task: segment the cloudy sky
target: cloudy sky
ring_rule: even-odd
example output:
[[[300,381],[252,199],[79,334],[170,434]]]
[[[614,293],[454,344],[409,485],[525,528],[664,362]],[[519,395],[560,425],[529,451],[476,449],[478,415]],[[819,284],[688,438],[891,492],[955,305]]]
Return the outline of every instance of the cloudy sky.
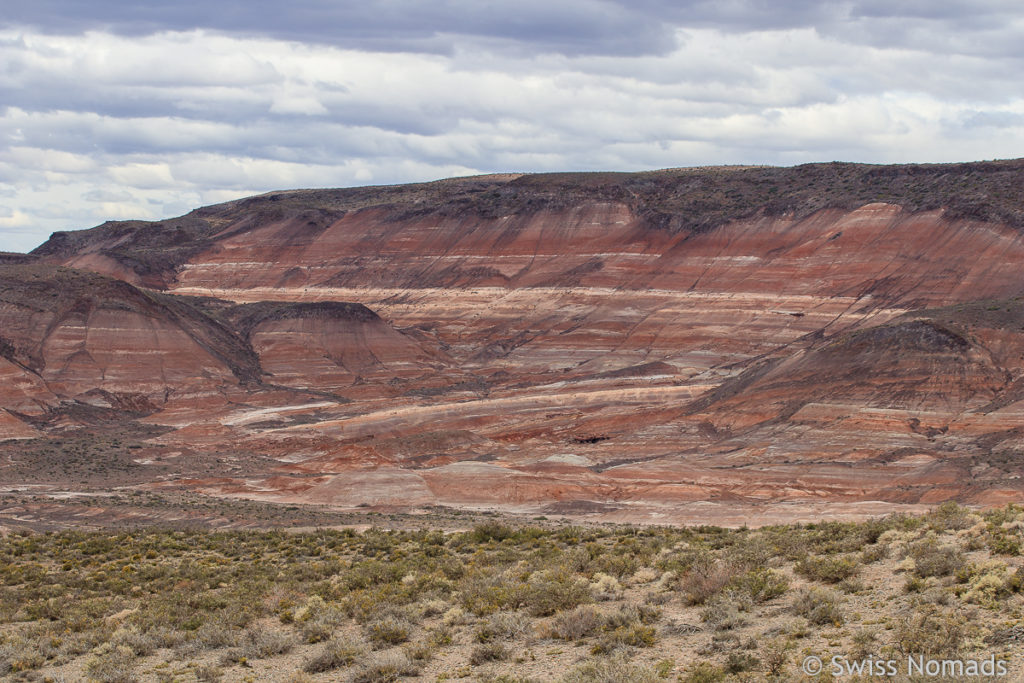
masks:
[[[0,250],[29,251],[55,230],[86,228],[109,219],[168,217],[211,203],[273,189],[395,183],[494,171],[629,170],[712,164],[794,164],[812,161],[933,162],[1024,157],[1024,9],[1019,0],[656,0],[362,0],[174,0],[35,0],[8,4],[0,14]]]

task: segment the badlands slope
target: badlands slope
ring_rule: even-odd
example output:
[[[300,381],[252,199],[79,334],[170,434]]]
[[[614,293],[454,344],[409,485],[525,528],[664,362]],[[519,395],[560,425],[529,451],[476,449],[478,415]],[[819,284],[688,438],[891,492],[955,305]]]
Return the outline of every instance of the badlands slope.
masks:
[[[96,478],[91,487],[181,488],[207,494],[356,508],[443,505],[639,520],[734,523],[862,515],[953,500],[984,505],[1024,499],[1024,276],[1024,161],[927,166],[810,165],[792,168],[707,168],[636,174],[502,175],[391,187],[279,192],[205,208],[168,221],[107,223],[91,230],[55,234],[28,258],[0,258],[0,438],[6,481],[42,492],[68,489],[75,472],[62,463],[61,439],[84,430],[121,433],[132,451],[126,474]],[[39,475],[44,459],[54,474]]]

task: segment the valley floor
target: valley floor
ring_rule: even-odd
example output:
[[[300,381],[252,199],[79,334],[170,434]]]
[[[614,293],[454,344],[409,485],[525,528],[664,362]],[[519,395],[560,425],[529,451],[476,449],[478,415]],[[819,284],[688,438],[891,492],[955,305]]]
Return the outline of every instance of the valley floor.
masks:
[[[1024,509],[1012,506],[977,512],[949,503],[920,515],[894,514],[860,522],[826,522],[742,528],[576,524],[558,520],[432,509],[417,515],[374,513],[351,514],[232,500],[218,506],[192,494],[174,500],[139,494],[123,496],[95,517],[98,525],[129,524],[109,512],[119,505],[152,512],[144,527],[46,532],[6,527],[0,540],[0,679],[15,681],[442,681],[740,681],[859,680],[846,674],[830,677],[834,667],[891,661],[899,680],[1020,680],[1024,672],[1024,557]],[[911,677],[908,666],[945,660],[949,677]],[[34,498],[0,498],[8,519],[14,504],[30,509]],[[973,662],[1007,675],[971,677]],[[820,660],[826,672],[818,677],[802,673]],[[198,528],[233,525],[264,526],[260,529]],[[180,518],[159,517],[176,504]]]

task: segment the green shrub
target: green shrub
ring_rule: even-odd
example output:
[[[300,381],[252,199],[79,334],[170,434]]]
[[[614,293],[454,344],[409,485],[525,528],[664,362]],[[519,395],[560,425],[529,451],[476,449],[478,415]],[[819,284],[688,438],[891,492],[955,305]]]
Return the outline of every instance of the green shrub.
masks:
[[[1020,539],[1002,529],[992,531],[989,535],[988,546],[993,554],[1008,556],[1019,556],[1021,553],[1021,544]]]
[[[412,627],[409,621],[393,615],[389,615],[370,621],[364,627],[364,632],[371,643],[378,648],[400,644],[408,641]]]
[[[701,662],[693,667],[690,671],[680,678],[681,683],[717,683],[725,680],[730,675],[724,669],[707,662]]]
[[[594,600],[586,581],[567,572],[556,570],[547,570],[533,575],[523,588],[519,597],[519,602],[531,616],[548,616],[558,611],[572,608]]]
[[[784,594],[789,589],[789,580],[783,573],[774,570],[763,568],[756,568],[734,579],[730,584],[730,588],[746,593],[754,603],[762,603]]]
[[[609,632],[603,633],[591,650],[593,654],[607,654],[625,647],[633,647],[644,648],[653,646],[657,639],[657,633],[654,627],[637,623],[626,626],[621,626]]]
[[[930,526],[937,531],[960,530],[970,527],[973,523],[970,517],[970,510],[959,505],[954,501],[947,501],[928,513],[926,518]]]
[[[966,563],[960,549],[953,545],[942,545],[934,538],[927,538],[912,543],[907,550],[907,554],[914,562],[914,574],[921,579],[933,576],[947,576],[964,569]]]
[[[795,571],[806,578],[827,583],[838,583],[855,575],[859,570],[858,560],[853,556],[834,557],[828,556],[822,557],[808,556],[795,565]]]

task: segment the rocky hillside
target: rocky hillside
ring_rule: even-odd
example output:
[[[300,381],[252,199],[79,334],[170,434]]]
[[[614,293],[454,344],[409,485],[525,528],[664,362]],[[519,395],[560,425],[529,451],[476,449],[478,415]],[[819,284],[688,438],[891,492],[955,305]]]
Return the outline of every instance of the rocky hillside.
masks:
[[[3,393],[0,433],[39,440],[84,423],[83,405],[103,407],[107,422],[140,421],[161,431],[137,443],[141,454],[162,449],[191,455],[193,464],[147,482],[150,487],[180,486],[208,493],[347,506],[448,504],[656,519],[786,518],[822,513],[849,514],[946,500],[991,503],[1024,498],[1020,476],[1024,445],[1024,278],[1024,160],[947,165],[871,166],[850,164],[669,170],[656,172],[485,176],[406,186],[278,192],[205,208],[158,223],[117,222],[78,232],[56,233],[27,259],[10,256],[0,266]]]

